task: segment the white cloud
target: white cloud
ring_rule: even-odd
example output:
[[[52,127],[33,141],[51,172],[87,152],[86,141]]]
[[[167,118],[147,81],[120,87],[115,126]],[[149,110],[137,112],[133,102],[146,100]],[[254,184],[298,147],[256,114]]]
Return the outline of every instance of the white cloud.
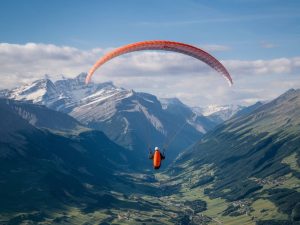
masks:
[[[16,44],[0,43],[0,71],[1,81],[0,88],[12,87],[21,83],[30,81],[41,78],[45,74],[75,74],[86,70],[88,64],[92,64],[95,59],[100,55],[101,55],[103,50],[99,49],[94,49],[90,51],[82,51],[72,47],[41,44],[29,43],[22,45]]]
[[[222,104],[236,103],[249,104],[259,99],[263,100],[275,97],[287,89],[300,87],[300,57],[250,61],[240,60],[226,60],[222,61],[232,75],[235,85],[230,89],[224,79],[206,65],[191,57],[174,53],[148,51],[129,54],[117,58],[109,62],[96,72],[93,78],[96,82],[102,82],[110,80],[123,87],[152,93],[161,97],[179,97],[185,102],[191,105]],[[0,47],[0,89],[12,87],[41,78],[46,74],[51,74],[52,79],[58,79],[62,73],[67,77],[73,77],[82,72],[87,72],[94,62],[110,49],[80,50],[72,47],[30,43],[22,45],[2,43]],[[203,47],[208,51],[224,51],[229,49],[225,46],[211,45]]]
[[[299,56],[294,58],[281,58],[269,60],[256,60],[250,61],[234,60],[230,60],[224,61],[224,63],[234,74],[247,75],[264,75],[281,74],[285,73],[287,75],[300,71],[300,60]]]

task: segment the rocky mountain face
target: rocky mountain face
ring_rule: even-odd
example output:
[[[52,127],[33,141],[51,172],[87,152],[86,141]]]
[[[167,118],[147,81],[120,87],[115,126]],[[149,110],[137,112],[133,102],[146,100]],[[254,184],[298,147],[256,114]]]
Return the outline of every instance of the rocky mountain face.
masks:
[[[72,117],[71,117],[66,114],[52,110],[49,110],[46,106],[28,103],[22,101],[18,101],[6,99],[0,99],[0,103],[8,109],[12,111],[33,126],[40,128],[43,128],[51,130],[54,132],[65,132],[65,133],[69,132],[71,133],[79,131],[90,130]]]
[[[41,150],[41,146],[50,150],[47,146],[53,144],[48,140],[44,144],[42,140],[30,141],[26,141],[27,135],[32,135],[33,138],[40,137],[44,140],[47,136],[55,138],[66,139],[66,142],[81,141],[79,137],[99,137],[99,144],[107,145],[107,149],[110,145],[113,149],[109,152],[105,153],[105,157],[108,162],[110,168],[118,168],[112,164],[131,167],[127,162],[132,155],[130,151],[122,148],[111,141],[100,131],[96,131],[86,127],[70,116],[66,114],[49,109],[44,106],[12,100],[4,99],[0,99],[1,115],[1,125],[0,129],[1,135],[1,141],[3,145],[1,149],[2,153],[4,148],[8,148],[12,154],[8,153],[8,155],[18,155],[18,149],[11,148],[11,146],[23,143],[26,150],[27,144],[33,147],[33,149],[37,149]],[[85,152],[83,147],[80,151],[80,146],[73,145],[74,150],[84,152]],[[63,147],[57,146],[51,150],[55,151],[59,149],[63,149]],[[5,147],[5,143],[9,143],[9,145]],[[34,143],[38,143],[38,145],[34,147]],[[64,147],[66,147],[62,140],[61,140]],[[4,158],[7,157],[3,153]],[[114,160],[118,160],[115,163]],[[111,153],[113,157],[110,156]]]
[[[156,145],[162,148],[164,146],[169,148],[168,153],[170,158],[176,157],[181,151],[197,141],[201,136],[216,125],[216,122],[210,120],[203,116],[193,113],[191,109],[178,100],[174,101],[165,99],[160,102],[154,95],[143,93],[139,93],[134,91],[116,87],[110,82],[99,84],[91,83],[87,85],[84,82],[86,74],[82,73],[73,79],[64,79],[53,82],[47,78],[9,90],[3,90],[0,96],[10,99],[25,101],[47,106],[49,108],[62,112],[67,113],[85,125],[91,128],[103,131],[112,140],[126,148],[133,150],[138,154],[145,155],[148,147],[154,148]]]
[[[169,172],[177,182],[177,189],[185,185],[207,198],[209,203],[221,201],[218,211],[225,221],[229,219],[259,224],[299,224],[300,202],[300,97],[300,90],[291,89],[271,102],[253,107],[251,112],[247,111],[236,116],[209,132],[193,147],[180,156]]]

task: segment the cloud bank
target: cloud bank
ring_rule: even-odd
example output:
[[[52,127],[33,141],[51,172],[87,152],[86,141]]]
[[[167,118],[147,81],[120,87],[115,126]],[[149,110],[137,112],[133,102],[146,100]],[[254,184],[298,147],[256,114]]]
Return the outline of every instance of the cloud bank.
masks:
[[[222,61],[234,79],[234,86],[230,89],[224,79],[206,65],[193,58],[184,55],[173,53],[146,51],[132,54],[128,54],[110,61],[94,74],[94,82],[101,82],[112,80],[116,85],[140,91],[150,92],[160,97],[178,97],[190,105],[227,104],[251,104],[258,100],[266,100],[275,97],[290,88],[300,88],[300,57],[250,61],[240,60],[226,60]],[[22,45],[16,44],[0,43],[0,89],[11,88],[24,83],[43,78],[44,74],[50,74],[51,80],[60,79],[62,75],[66,77],[73,77],[82,72],[87,72],[97,59],[110,49],[101,49],[81,50],[73,47],[44,44],[29,43]],[[209,52],[226,51],[231,49],[227,46],[213,45],[201,46]]]

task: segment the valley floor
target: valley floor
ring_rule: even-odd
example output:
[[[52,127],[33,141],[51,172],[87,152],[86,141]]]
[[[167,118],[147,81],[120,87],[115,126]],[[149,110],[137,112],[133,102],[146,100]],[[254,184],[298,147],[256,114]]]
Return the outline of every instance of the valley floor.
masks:
[[[203,165],[200,170],[194,170],[191,168],[182,174],[175,176],[168,175],[163,172],[152,175],[138,174],[122,174],[138,184],[143,189],[137,190],[133,187],[127,190],[127,194],[112,191],[109,194],[119,201],[107,207],[83,210],[84,206],[73,207],[67,206],[62,210],[58,211],[39,211],[28,213],[22,213],[11,215],[2,214],[0,217],[0,224],[86,224],[103,224],[166,224],[212,224],[210,225],[226,224],[230,225],[281,224],[274,221],[287,221],[289,216],[280,212],[276,205],[266,198],[262,193],[264,189],[271,188],[285,188],[287,187],[300,192],[300,180],[289,174],[276,181],[264,180],[256,180],[264,185],[263,189],[259,190],[255,199],[242,199],[238,201],[229,202],[221,198],[210,198],[205,193],[205,189],[211,187],[211,184],[196,186],[195,185],[199,178],[207,175],[214,176],[213,165]],[[284,162],[297,169],[292,157],[284,159]],[[120,186],[119,189],[124,191],[124,187]]]

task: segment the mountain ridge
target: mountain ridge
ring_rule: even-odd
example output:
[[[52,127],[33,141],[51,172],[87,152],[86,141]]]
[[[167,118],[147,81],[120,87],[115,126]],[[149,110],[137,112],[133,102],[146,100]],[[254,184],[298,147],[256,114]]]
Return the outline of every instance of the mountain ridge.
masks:
[[[29,84],[6,91],[1,91],[4,98],[26,101],[47,106],[49,108],[62,112],[67,113],[86,126],[103,131],[112,140],[126,148],[134,150],[139,154],[145,154],[143,149],[156,146],[163,147],[169,139],[173,139],[172,143],[168,146],[173,151],[169,151],[171,158],[175,157],[178,153],[192,144],[205,133],[217,124],[201,115],[197,115],[192,112],[189,107],[185,105],[177,99],[176,104],[169,104],[169,109],[155,96],[150,94],[128,90],[114,86],[113,82],[109,82],[98,84],[92,83],[85,85],[85,73],[81,73],[77,77],[59,80],[53,82],[46,77]],[[183,129],[177,137],[173,138],[176,130],[180,129],[183,125]],[[137,117],[141,122],[136,121]]]

